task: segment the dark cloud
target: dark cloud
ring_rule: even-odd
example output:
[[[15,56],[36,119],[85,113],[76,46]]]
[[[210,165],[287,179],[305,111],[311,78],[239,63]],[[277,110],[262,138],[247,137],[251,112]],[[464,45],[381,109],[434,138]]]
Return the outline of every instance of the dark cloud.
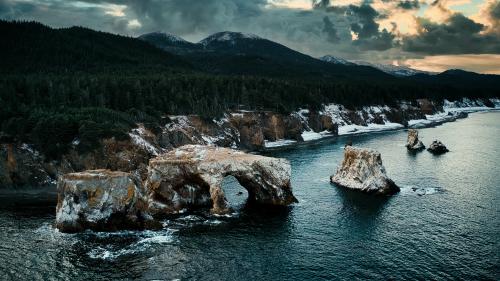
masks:
[[[169,1],[147,0],[141,1],[130,1],[126,4],[129,8],[137,17],[139,21],[149,26],[162,27],[176,33],[201,32],[214,32],[226,29],[232,25],[238,25],[238,22],[247,21],[251,18],[255,18],[263,13],[263,8],[267,1],[263,0],[205,0],[201,1],[197,0]]]
[[[23,14],[27,13],[31,13],[37,9],[36,5],[27,2],[27,3],[22,2],[14,3],[9,2],[11,1],[5,0],[0,0],[0,17],[4,19],[10,20],[14,20],[20,18]]]
[[[363,50],[374,50],[381,51],[393,48],[395,35],[385,29],[379,32],[379,24],[375,21],[382,16],[370,5],[364,4],[360,6],[350,5],[349,8],[348,13],[355,16],[358,21],[351,23],[351,31],[357,35],[357,39],[353,40],[353,44]]]
[[[133,36],[154,31],[165,31],[181,36],[192,41],[196,41],[216,32],[227,30],[253,33],[286,45],[296,50],[316,56],[331,54],[345,57],[349,59],[370,59],[374,57],[395,56],[401,53],[400,44],[403,50],[415,55],[432,54],[449,54],[489,52],[498,53],[498,36],[493,36],[491,30],[463,16],[451,19],[442,25],[419,19],[420,32],[416,35],[404,38],[400,43],[396,37],[398,29],[382,30],[377,22],[387,16],[382,10],[378,11],[374,9],[371,0],[362,1],[360,5],[338,5],[336,0],[311,0],[312,9],[307,11],[290,9],[280,6],[269,6],[269,0],[22,0],[0,0],[0,18],[12,20],[16,19],[35,20],[54,27],[65,27],[78,25],[109,32]],[[402,9],[417,9],[422,2],[418,0],[383,0],[400,13]],[[500,18],[500,6],[498,1],[488,9],[489,20]],[[434,4],[441,8],[442,3],[437,0]]]
[[[395,46],[394,38],[395,40],[395,35],[385,29],[373,36],[368,39],[363,39],[363,38],[352,41],[354,45],[359,47],[362,50],[371,50],[382,51],[390,49]]]
[[[485,26],[470,19],[459,13],[455,13],[445,22],[441,24],[420,18],[418,22],[418,29],[419,31],[417,35],[404,38],[403,43],[403,50],[410,52],[429,54],[478,54],[483,53],[496,54],[500,53],[500,38],[493,34],[484,34],[480,32],[485,30]]]
[[[340,41],[340,37],[338,35],[337,30],[334,25],[331,21],[328,16],[325,16],[323,19],[324,26],[323,28],[323,32],[327,34],[327,41],[331,42],[332,43],[337,43]]]
[[[379,15],[379,13],[369,5],[364,4],[360,6],[349,5],[349,12],[357,17],[358,21],[352,24],[351,25],[351,30],[358,35],[358,39],[367,39],[371,37],[376,36],[378,32],[379,24],[374,21]]]
[[[490,16],[495,19],[498,20],[500,20],[500,1],[496,1],[498,2],[492,4],[490,11]]]
[[[407,10],[412,10],[421,8],[420,7],[420,5],[419,0],[405,0],[407,1],[403,1],[399,2],[397,6],[400,8]]]

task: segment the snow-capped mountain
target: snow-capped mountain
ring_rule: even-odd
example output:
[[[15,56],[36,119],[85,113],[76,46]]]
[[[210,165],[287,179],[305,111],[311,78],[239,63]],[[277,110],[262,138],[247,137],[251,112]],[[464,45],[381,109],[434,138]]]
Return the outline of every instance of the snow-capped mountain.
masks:
[[[355,76],[386,77],[385,73],[369,67],[355,65],[346,61],[342,63],[329,63],[291,49],[279,43],[252,34],[227,31],[213,34],[196,43],[189,42],[177,36],[161,33],[152,33],[140,36],[139,38],[159,48],[181,56],[199,69],[215,73],[253,75],[287,76],[292,75],[300,77],[344,77],[349,74]]]
[[[330,63],[336,64],[349,65],[353,65],[353,63],[349,61],[342,58],[329,55],[325,55],[325,56],[318,58],[321,60]]]
[[[354,64],[361,65],[370,66],[376,68],[389,74],[391,74],[397,76],[412,76],[418,74],[435,74],[433,73],[419,70],[411,68],[406,66],[402,66],[387,64],[372,63],[364,61],[353,61]]]
[[[211,44],[223,42],[223,43],[236,44],[242,40],[248,40],[263,39],[258,36],[253,34],[236,32],[225,31],[223,32],[219,32],[212,35],[202,40],[198,43],[206,47],[211,45]]]
[[[201,47],[194,43],[189,42],[178,36],[172,34],[161,32],[155,32],[146,34],[137,37],[141,40],[148,42],[153,45],[157,47],[171,52],[177,54],[182,54],[186,53],[191,52],[197,49],[200,49]]]
[[[412,76],[418,74],[434,74],[434,73],[413,69],[406,66],[399,66],[395,65],[385,64],[372,63],[364,61],[349,61],[342,58],[337,57],[329,55],[324,56],[319,58],[319,59],[326,62],[335,64],[346,65],[350,65],[369,66],[380,70],[386,73],[396,76]]]
[[[156,37],[156,38],[171,42],[176,43],[189,43],[189,42],[180,37],[176,35],[171,34],[162,32],[154,32],[146,34],[140,36],[139,38]]]

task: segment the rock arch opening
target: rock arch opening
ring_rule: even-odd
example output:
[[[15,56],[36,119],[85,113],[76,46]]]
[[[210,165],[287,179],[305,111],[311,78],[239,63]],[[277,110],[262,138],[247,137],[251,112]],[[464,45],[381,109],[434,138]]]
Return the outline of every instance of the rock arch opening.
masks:
[[[249,198],[249,194],[246,188],[242,186],[239,182],[233,175],[228,175],[223,178],[222,185],[221,185],[227,201],[228,201],[229,205],[233,210],[237,210],[242,208],[247,202]]]
[[[154,214],[167,214],[174,213],[187,208],[195,208],[211,205],[211,212],[217,214],[225,214],[231,212],[231,206],[224,191],[224,177],[234,178],[242,188],[237,192],[247,192],[248,201],[263,204],[285,206],[297,201],[292,193],[290,183],[290,164],[286,160],[242,153],[242,152],[224,148],[188,145],[151,160],[148,171],[148,179],[145,186],[149,199],[149,210]]]

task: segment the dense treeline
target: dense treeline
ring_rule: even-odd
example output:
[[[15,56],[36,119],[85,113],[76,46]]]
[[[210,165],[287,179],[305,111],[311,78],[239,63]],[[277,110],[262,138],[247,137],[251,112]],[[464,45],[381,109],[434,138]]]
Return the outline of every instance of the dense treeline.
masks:
[[[229,110],[239,109],[254,110],[270,110],[285,113],[294,111],[301,107],[319,109],[323,103],[337,102],[352,107],[373,104],[385,104],[392,105],[401,100],[409,100],[425,97],[439,100],[443,98],[456,99],[467,94],[459,89],[448,86],[420,86],[414,83],[407,82],[383,84],[344,81],[335,83],[322,81],[293,81],[255,77],[242,77],[199,75],[152,74],[145,76],[83,75],[46,75],[38,74],[21,76],[17,75],[0,77],[0,122],[3,133],[26,142],[35,143],[37,147],[51,157],[57,158],[60,153],[64,153],[74,139],[78,138],[82,142],[81,149],[94,148],[97,140],[104,137],[127,138],[126,132],[132,128],[136,122],[144,122],[156,126],[160,124],[162,116],[166,114],[197,114],[210,119],[220,117]],[[468,95],[476,97],[485,97],[494,96],[492,91],[484,91]]]
[[[0,20],[0,33],[2,37],[0,44],[0,74],[10,74],[15,73],[22,74],[27,72],[36,73],[73,73],[77,71],[92,73],[101,72],[119,74],[124,70],[135,73],[161,71],[183,72],[190,70],[192,66],[179,57],[156,48],[145,42],[133,38],[96,31],[81,27],[54,29],[36,22],[11,22]]]
[[[279,77],[220,75],[198,72],[181,58],[167,53],[139,40],[80,28],[55,30],[36,23],[16,23],[0,21],[0,30],[5,40],[0,41],[0,108],[0,137],[5,140],[17,140],[33,144],[50,158],[57,158],[68,149],[73,141],[79,140],[78,149],[87,150],[96,147],[99,139],[113,136],[119,139],[128,138],[127,132],[140,121],[154,128],[161,124],[163,115],[170,114],[197,114],[210,119],[220,117],[229,110],[239,109],[254,110],[270,110],[285,113],[304,107],[319,109],[325,103],[335,102],[351,107],[375,104],[394,104],[401,100],[412,100],[418,98],[428,98],[436,100],[470,97],[490,97],[499,96],[498,77],[478,76],[472,81],[463,78],[464,72],[456,80],[451,72],[443,82],[434,78],[390,79],[361,79],[355,76],[333,79],[308,77],[301,79],[283,76]]]

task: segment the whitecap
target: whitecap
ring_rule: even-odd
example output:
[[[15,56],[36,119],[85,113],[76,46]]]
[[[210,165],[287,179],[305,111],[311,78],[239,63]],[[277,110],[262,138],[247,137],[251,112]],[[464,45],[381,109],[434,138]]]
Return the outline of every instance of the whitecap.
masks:
[[[205,220],[205,219],[199,216],[195,215],[187,215],[189,216],[180,217],[176,220],[181,221],[189,221],[194,222],[199,221],[197,222],[201,221]]]
[[[136,236],[139,238],[136,242],[119,249],[111,249],[112,245],[102,247],[100,246],[95,248],[88,252],[88,256],[93,259],[113,260],[126,255],[130,255],[138,253],[143,252],[149,249],[154,245],[159,244],[166,244],[171,243],[175,241],[174,234],[177,230],[168,229],[161,231],[143,231],[139,232],[125,231],[117,233],[106,233],[107,237],[114,235],[127,235]],[[102,237],[103,233],[98,233]]]
[[[223,223],[223,221],[215,219],[216,220],[209,220],[205,221],[205,224],[212,225],[218,225]]]
[[[435,194],[441,191],[440,190],[440,189],[436,187],[425,187],[425,188],[414,186],[404,186],[400,188],[401,190],[401,194],[406,195],[416,195],[420,196],[427,195]]]

